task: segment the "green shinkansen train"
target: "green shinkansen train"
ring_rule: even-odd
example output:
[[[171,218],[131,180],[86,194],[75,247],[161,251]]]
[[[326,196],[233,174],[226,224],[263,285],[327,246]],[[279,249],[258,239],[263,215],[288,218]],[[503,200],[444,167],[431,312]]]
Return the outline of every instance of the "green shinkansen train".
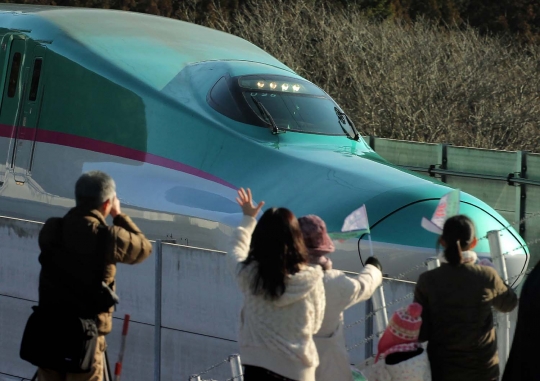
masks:
[[[390,275],[399,274],[435,254],[435,235],[420,228],[421,217],[432,215],[440,197],[452,189],[434,180],[393,166],[370,149],[344,111],[328,94],[261,49],[243,39],[197,25],[160,17],[118,11],[4,4],[0,6],[0,89],[0,215],[39,221],[61,214],[74,205],[73,185],[82,172],[94,169],[106,171],[116,179],[119,196],[125,208],[150,238],[172,239],[184,245],[224,250],[232,230],[241,217],[234,199],[237,187],[251,187],[256,198],[265,200],[267,206],[285,206],[298,215],[317,214],[323,218],[331,231],[338,231],[346,215],[365,203],[370,218],[374,250]],[[509,224],[502,216],[482,201],[463,192],[460,209],[477,223],[479,237]],[[513,227],[502,230],[503,251],[511,251],[507,261],[510,277],[518,274],[526,267],[528,248]],[[333,256],[334,267],[354,271],[362,267],[357,255],[367,253],[367,241],[353,239],[336,243],[337,251]],[[488,240],[482,240],[477,249],[479,256],[489,257]],[[410,273],[413,281],[418,273]]]

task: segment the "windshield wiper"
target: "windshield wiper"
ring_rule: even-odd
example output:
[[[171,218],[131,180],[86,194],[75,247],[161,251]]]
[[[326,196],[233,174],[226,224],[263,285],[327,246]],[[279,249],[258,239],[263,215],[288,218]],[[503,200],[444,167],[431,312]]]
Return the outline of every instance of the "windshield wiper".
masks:
[[[272,134],[277,134],[287,132],[279,129],[273,118],[269,112],[261,102],[256,99],[252,94],[251,97],[253,101],[257,106],[261,114],[265,117],[266,121],[270,124],[272,128],[271,130]]]
[[[348,138],[352,140],[358,141],[360,137],[359,134],[350,118],[348,117],[346,113],[341,111],[336,107],[334,107],[335,112],[338,118],[339,123],[341,128],[345,133]],[[343,125],[348,124],[351,128],[354,134],[354,137],[351,137],[349,133],[345,128]]]

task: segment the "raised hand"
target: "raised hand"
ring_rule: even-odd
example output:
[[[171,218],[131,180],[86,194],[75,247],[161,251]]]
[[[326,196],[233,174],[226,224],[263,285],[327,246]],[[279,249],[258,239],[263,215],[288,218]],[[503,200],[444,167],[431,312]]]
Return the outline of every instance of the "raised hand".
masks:
[[[243,212],[244,215],[249,216],[255,218],[261,209],[264,205],[264,201],[261,201],[256,207],[253,203],[253,200],[251,191],[248,187],[247,192],[242,187],[238,191],[238,196],[236,199]]]
[[[110,213],[113,218],[122,213],[121,212],[120,202],[116,195],[115,195],[112,201],[112,205]]]
[[[370,264],[376,267],[382,272],[382,266],[379,260],[375,257],[373,256],[369,256],[366,261],[366,265]]]

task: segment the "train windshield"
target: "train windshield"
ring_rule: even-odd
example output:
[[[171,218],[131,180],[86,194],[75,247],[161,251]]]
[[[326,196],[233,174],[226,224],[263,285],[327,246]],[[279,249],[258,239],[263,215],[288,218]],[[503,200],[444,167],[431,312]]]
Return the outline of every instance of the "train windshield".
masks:
[[[292,131],[328,135],[343,135],[353,138],[358,135],[352,124],[333,100],[321,89],[309,82],[284,76],[259,75],[228,78],[223,77],[216,84],[209,94],[209,103],[218,111],[238,121],[263,127],[272,127],[280,131]]]

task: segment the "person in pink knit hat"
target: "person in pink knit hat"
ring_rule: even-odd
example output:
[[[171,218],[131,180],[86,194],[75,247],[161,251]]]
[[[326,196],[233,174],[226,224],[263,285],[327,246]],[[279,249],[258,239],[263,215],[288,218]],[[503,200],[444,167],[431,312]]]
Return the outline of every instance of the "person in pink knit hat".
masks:
[[[358,275],[349,277],[340,270],[332,269],[332,261],[326,256],[335,250],[334,245],[328,234],[325,222],[319,217],[315,215],[308,215],[298,219],[307,251],[309,263],[315,267],[322,267],[324,274],[323,279],[326,303],[323,321],[319,330],[313,337],[318,353],[320,362],[315,375],[316,381],[353,381],[349,356],[345,346],[345,339],[343,331],[343,310],[370,298],[373,293],[382,281],[381,265],[376,258],[370,257],[366,262],[365,267]]]
[[[421,316],[422,312],[422,306],[417,303],[413,303],[408,306],[397,311],[393,315],[389,323],[378,344],[378,352],[374,364],[363,372],[369,381],[431,381],[431,374],[429,361],[426,353],[418,341],[422,320]]]

